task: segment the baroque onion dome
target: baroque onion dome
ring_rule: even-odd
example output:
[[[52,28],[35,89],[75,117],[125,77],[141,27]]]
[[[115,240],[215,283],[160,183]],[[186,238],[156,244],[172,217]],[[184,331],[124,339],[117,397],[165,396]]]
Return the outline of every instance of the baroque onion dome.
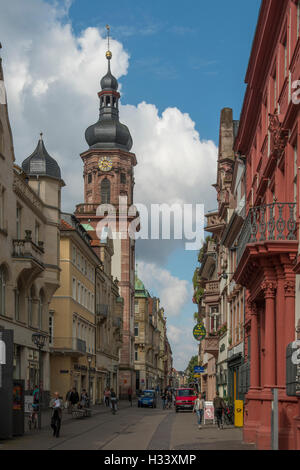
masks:
[[[59,166],[55,159],[49,155],[45,147],[42,137],[42,133],[41,132],[39,141],[36,148],[32,154],[23,161],[22,166],[23,171],[28,175],[31,176],[39,175],[44,176],[48,176],[57,179],[61,180],[61,171]]]
[[[112,75],[110,67],[110,61],[112,57],[112,53],[108,50],[106,53],[106,57],[108,61],[108,71],[101,81],[101,87],[102,91],[98,93],[100,101],[100,113],[98,122],[88,127],[85,133],[86,140],[90,148],[109,149],[115,149],[115,148],[128,151],[132,148],[133,143],[131,135],[128,127],[119,121],[119,111],[118,107],[120,95],[117,90],[118,88],[118,80]]]

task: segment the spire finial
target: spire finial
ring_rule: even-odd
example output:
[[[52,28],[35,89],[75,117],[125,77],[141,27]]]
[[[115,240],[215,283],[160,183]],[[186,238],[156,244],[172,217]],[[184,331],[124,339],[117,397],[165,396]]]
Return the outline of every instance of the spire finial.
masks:
[[[107,23],[106,27],[107,31],[107,42],[108,48],[106,53],[106,57],[108,61],[109,60],[112,58],[112,54],[110,50],[110,27]]]
[[[40,132],[40,139],[42,142],[43,138],[43,132]]]

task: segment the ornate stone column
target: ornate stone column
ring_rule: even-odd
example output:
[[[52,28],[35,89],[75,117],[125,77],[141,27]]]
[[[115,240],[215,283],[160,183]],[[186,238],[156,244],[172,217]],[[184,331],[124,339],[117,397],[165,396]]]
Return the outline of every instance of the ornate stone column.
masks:
[[[295,280],[289,280],[284,283],[285,305],[285,344],[287,345],[295,340]]]
[[[251,314],[251,330],[250,343],[251,347],[250,354],[250,388],[259,388],[259,354],[258,331],[258,312],[256,303],[252,302],[248,302],[248,307]]]
[[[275,327],[275,305],[276,285],[276,281],[267,281],[262,283],[261,287],[264,292],[265,302],[265,362],[264,372],[265,378],[264,383],[267,388],[272,388],[276,383],[276,358]]]

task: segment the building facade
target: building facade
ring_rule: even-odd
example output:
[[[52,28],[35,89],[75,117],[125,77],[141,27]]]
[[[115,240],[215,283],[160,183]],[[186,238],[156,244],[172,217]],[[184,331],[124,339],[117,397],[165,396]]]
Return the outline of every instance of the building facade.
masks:
[[[127,127],[119,121],[119,102],[118,83],[110,69],[111,53],[109,50],[106,55],[108,62],[108,71],[101,81],[101,90],[98,95],[100,100],[100,114],[98,122],[87,129],[85,135],[89,149],[81,155],[84,166],[84,203],[77,205],[75,215],[84,224],[90,224],[96,233],[94,237],[94,248],[97,252],[97,239],[99,247],[103,232],[103,228],[110,227],[114,244],[114,253],[112,261],[112,275],[119,280],[120,294],[124,300],[123,321],[123,341],[120,355],[119,390],[120,396],[127,397],[129,388],[135,391],[134,350],[134,312],[135,240],[128,235],[128,226],[135,219],[136,214],[127,217],[129,208],[133,203],[134,175],[134,167],[137,163],[135,155],[130,152],[133,143],[130,133]]]
[[[32,340],[32,333],[38,333],[48,336],[49,330],[49,304],[53,295],[59,286],[60,279],[59,260],[59,230],[61,195],[61,189],[64,185],[57,162],[49,155],[41,137],[33,154],[23,161],[22,168],[16,165],[12,138],[4,89],[4,81],[1,57],[0,60],[0,80],[2,91],[0,106],[0,328],[14,330],[14,378],[24,380],[26,393],[30,393],[40,380],[41,390],[48,395],[50,391],[50,363],[49,344],[47,340],[42,352],[42,371],[39,370],[39,353]]]
[[[279,395],[279,449],[300,449],[300,427],[299,398],[286,396],[286,346],[296,339],[296,330],[299,319],[299,309],[295,309],[296,287],[298,297],[299,289],[297,260],[299,249],[299,106],[294,98],[294,82],[299,79],[300,61],[299,57],[300,43],[299,32],[300,6],[298,1],[284,0],[279,4],[274,0],[263,0],[246,77],[247,86],[235,148],[238,153],[246,159],[246,217],[239,240],[237,255],[237,268],[234,278],[236,282],[246,288],[245,321],[245,356],[250,365],[250,387],[246,396],[244,441],[256,443],[259,449],[271,449],[271,431],[272,389],[277,387]]]

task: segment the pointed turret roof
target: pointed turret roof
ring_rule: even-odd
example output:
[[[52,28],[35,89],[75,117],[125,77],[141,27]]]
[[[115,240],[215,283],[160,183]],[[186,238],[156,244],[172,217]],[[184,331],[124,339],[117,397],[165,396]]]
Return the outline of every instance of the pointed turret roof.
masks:
[[[29,175],[38,175],[49,176],[57,179],[61,179],[61,173],[60,168],[58,164],[54,158],[50,156],[45,147],[42,136],[43,135],[41,132],[37,146],[33,153],[23,161],[22,166],[23,171]]]

